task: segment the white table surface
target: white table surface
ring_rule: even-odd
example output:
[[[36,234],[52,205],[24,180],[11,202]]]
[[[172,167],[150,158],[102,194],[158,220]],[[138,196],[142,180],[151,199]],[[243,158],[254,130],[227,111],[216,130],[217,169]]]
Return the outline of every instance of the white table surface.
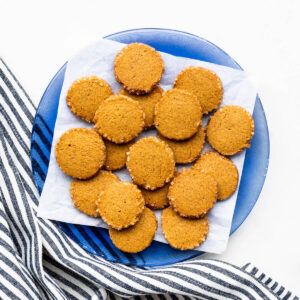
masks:
[[[91,41],[108,34],[128,29],[147,27],[157,27],[177,29],[198,35],[216,44],[232,56],[242,67],[253,75],[267,116],[271,143],[270,166],[264,187],[256,205],[244,224],[231,236],[226,252],[221,255],[206,255],[202,257],[211,257],[227,261],[240,266],[252,261],[259,268],[295,293],[300,295],[300,157],[299,153],[300,121],[300,1],[238,1],[226,0],[214,1],[140,1],[64,1],[60,0],[44,1],[10,1],[0,0],[0,54],[15,74],[37,106],[50,80],[65,61],[79,49]]]

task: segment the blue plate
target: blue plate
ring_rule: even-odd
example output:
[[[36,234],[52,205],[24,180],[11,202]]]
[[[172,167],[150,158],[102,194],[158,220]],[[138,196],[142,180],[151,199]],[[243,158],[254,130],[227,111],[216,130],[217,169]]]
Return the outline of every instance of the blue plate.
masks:
[[[169,245],[153,241],[150,247],[138,254],[127,254],[120,251],[112,244],[106,229],[56,222],[59,226],[68,236],[85,249],[110,261],[139,266],[159,266],[179,262],[199,255],[198,251],[181,251],[173,249]],[[260,99],[257,96],[253,115],[255,122],[255,132],[250,147],[246,152],[245,162],[231,229],[231,234],[243,223],[255,204],[263,186],[267,171],[269,155],[269,137],[266,119]],[[110,35],[104,38],[124,43],[140,42],[148,44],[160,51],[179,56],[202,60],[238,69],[242,69],[228,54],[213,44],[199,37],[183,32],[164,29],[136,29]],[[34,123],[31,142],[31,155],[33,174],[39,193],[42,191],[48,168],[53,132],[56,120],[58,104],[66,67],[66,63],[54,77],[47,88],[38,107]]]

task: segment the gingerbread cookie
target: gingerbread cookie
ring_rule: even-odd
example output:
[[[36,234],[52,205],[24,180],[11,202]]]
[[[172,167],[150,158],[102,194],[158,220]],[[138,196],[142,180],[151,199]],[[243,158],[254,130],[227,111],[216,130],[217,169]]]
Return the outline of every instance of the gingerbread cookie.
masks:
[[[107,140],[104,140],[104,141],[106,148],[106,157],[105,168],[108,170],[116,170],[120,169],[124,167],[126,163],[127,153],[128,152],[131,145],[133,145],[134,141],[129,142],[124,144],[116,144]]]
[[[192,162],[198,157],[202,150],[205,142],[205,132],[203,127],[199,126],[198,132],[190,138],[186,140],[182,141],[177,141],[168,139],[163,137],[164,136],[159,135],[159,138],[166,142],[172,150],[174,154],[174,156],[176,163],[190,163]]]
[[[254,133],[254,121],[251,115],[243,108],[239,106],[235,105],[230,105],[228,106],[224,106],[218,109],[215,113],[210,119],[207,126],[207,139],[210,145],[216,150],[220,153],[224,155],[233,155],[237,153],[250,146],[250,142]]]
[[[144,199],[141,192],[136,185],[130,182],[124,181],[122,182],[116,182],[109,185],[100,193],[98,199],[96,203],[98,211],[103,220],[109,225],[115,229],[119,230],[134,225],[139,219],[141,214],[144,209]]]
[[[141,107],[145,114],[145,128],[151,128],[154,124],[154,112],[156,103],[160,100],[163,93],[163,90],[158,86],[156,86],[150,93],[142,95],[135,95],[131,94],[124,89],[121,89],[118,93],[129,97],[136,101],[138,101]]]
[[[167,197],[170,184],[169,182],[162,187],[155,190],[151,190],[141,189],[143,196],[144,197],[146,206],[147,206],[152,209],[162,209],[169,205],[168,199]],[[175,167],[174,176],[174,177],[178,175],[179,174],[176,168]]]
[[[160,80],[164,71],[164,64],[162,59],[159,53],[153,48],[147,45],[140,43],[133,43],[126,46],[116,55],[114,63],[114,71],[117,81],[121,83],[125,89],[131,93],[139,95],[142,94],[149,93],[153,88]]]
[[[126,164],[130,175],[133,181],[137,184],[148,190],[153,190],[161,187],[172,179],[174,175],[175,160],[172,151],[166,143],[155,137],[151,136],[152,137],[146,137],[139,140],[130,147]]]
[[[92,178],[87,180],[80,180],[76,179],[71,182],[70,189],[71,197],[74,205],[77,209],[86,214],[93,217],[99,217],[99,213],[97,211],[96,201],[98,200],[99,195],[105,188],[105,187],[114,182],[118,182],[119,180],[117,176],[110,172],[102,170],[100,170],[99,173]]]
[[[132,140],[136,137],[142,132],[144,124],[144,113],[138,103],[130,98],[123,95],[113,95],[104,101],[100,106],[96,113],[95,118],[95,128],[102,136],[111,141],[119,144],[128,142]]]
[[[169,203],[176,212],[183,217],[194,218],[198,218],[203,216],[212,208],[215,203],[217,199],[217,184],[213,177],[205,173],[195,169],[183,169],[179,175],[173,180],[170,186],[168,194]]]
[[[214,178],[217,183],[218,191],[218,200],[222,200],[226,199],[232,195],[237,188],[238,180],[238,171],[234,163],[229,159],[221,155],[216,152],[209,151],[201,155],[201,156],[194,165],[192,169],[198,169],[210,175]]]
[[[188,92],[182,90],[176,89],[172,89],[164,93],[160,101],[156,104],[155,113],[155,125],[160,134],[165,137],[170,139],[179,140],[184,140],[189,138],[197,132],[200,125],[202,121],[202,113],[200,104],[196,97]]]
[[[143,211],[139,220],[136,224],[128,228],[121,230],[117,230],[110,227],[109,230],[109,234],[112,241],[115,246],[122,251],[132,253],[136,253],[141,251],[148,247],[151,243],[155,235],[157,228],[157,220],[155,215],[149,208],[145,208]]]
[[[67,104],[72,112],[77,116],[82,119],[88,122],[92,122],[96,111],[101,103],[107,98],[112,95],[112,91],[110,87],[105,80],[101,79],[96,76],[86,76],[79,79],[75,80],[69,89],[67,94],[66,99]]]
[[[84,179],[90,178],[97,173],[100,168],[104,165],[106,156],[105,146],[101,137],[94,131],[84,128],[75,128],[69,130],[62,135],[55,146],[55,154],[58,165],[64,173],[75,178]]]
[[[162,214],[161,220],[162,224],[162,231],[165,238],[171,246],[177,249],[184,250],[193,249],[197,247],[204,242],[208,234],[209,230],[209,224],[208,220],[206,216],[202,218],[198,219],[192,219],[184,218],[180,216],[170,207],[164,210]]]
[[[223,94],[223,87],[222,83],[220,79],[213,71],[206,69],[202,67],[188,67],[181,72],[177,77],[174,83],[174,87],[177,88],[186,90],[190,92],[196,96],[200,102],[202,109],[203,115],[208,113],[219,106],[222,100]]]
[[[160,188],[155,190],[151,190],[141,189],[143,196],[144,197],[146,206],[152,209],[162,209],[167,206],[168,206],[168,200],[167,196],[169,188],[169,183],[166,184]]]

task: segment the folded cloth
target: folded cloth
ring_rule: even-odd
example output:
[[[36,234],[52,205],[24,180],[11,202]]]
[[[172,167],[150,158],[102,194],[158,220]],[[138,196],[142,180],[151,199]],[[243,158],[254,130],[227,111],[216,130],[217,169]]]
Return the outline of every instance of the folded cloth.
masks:
[[[107,261],[86,251],[78,245],[62,232],[55,222],[38,218],[36,214],[39,198],[34,182],[31,169],[30,150],[30,140],[33,122],[36,109],[29,97],[4,62],[0,58],[0,218],[0,299],[115,299],[135,297],[161,299],[180,299],[184,298],[213,299],[300,299],[291,293],[249,263],[241,268],[225,262],[200,258],[159,268],[146,268],[131,267]]]

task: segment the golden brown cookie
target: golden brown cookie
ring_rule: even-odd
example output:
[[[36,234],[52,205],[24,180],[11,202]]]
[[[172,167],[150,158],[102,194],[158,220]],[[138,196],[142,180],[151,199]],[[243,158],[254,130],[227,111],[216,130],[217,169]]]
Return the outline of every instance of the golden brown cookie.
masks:
[[[197,97],[200,102],[202,109],[203,115],[208,113],[219,106],[222,100],[223,94],[223,87],[222,83],[220,79],[213,71],[206,69],[202,67],[188,67],[181,72],[177,77],[174,83],[174,87],[177,88],[186,90],[192,93]]]
[[[170,207],[164,210],[162,214],[161,220],[162,224],[162,231],[165,238],[169,244],[173,247],[177,249],[184,250],[193,249],[197,247],[204,242],[208,234],[209,230],[209,224],[208,220],[206,216],[202,218],[198,219],[192,219],[184,218],[180,216]]]
[[[116,55],[114,63],[114,71],[117,81],[121,83],[125,89],[131,93],[139,95],[142,94],[149,93],[153,88],[160,80],[164,71],[164,64],[159,52],[155,51],[155,49],[147,45],[140,43],[133,43],[126,46]]]
[[[117,182],[108,185],[99,195],[98,201],[96,202],[99,214],[106,223],[112,227],[118,230],[134,225],[138,221],[143,210],[145,202],[141,192],[136,185],[132,183],[127,181]]]
[[[197,131],[202,121],[202,113],[200,104],[196,97],[188,92],[182,90],[176,89],[172,89],[164,93],[160,101],[156,104],[155,111],[155,125],[160,134],[165,137],[171,139],[178,140],[182,140],[187,139],[194,135]]]
[[[117,176],[110,172],[101,170],[93,178],[86,180],[80,180],[76,179],[71,182],[70,189],[71,197],[74,205],[77,209],[86,214],[93,217],[99,217],[99,213],[97,211],[96,201],[98,200],[99,195],[105,188],[105,187],[114,182],[118,182],[119,180]]]
[[[192,162],[198,157],[202,150],[205,142],[205,133],[204,128],[200,125],[197,133],[190,138],[186,140],[182,141],[177,141],[168,139],[163,137],[164,136],[159,135],[159,138],[166,142],[172,150],[174,154],[174,156],[176,163],[190,163]]]
[[[217,153],[217,152],[210,151],[201,155],[200,157],[194,165],[192,169],[198,169],[210,175],[214,178],[217,183],[218,191],[218,200],[222,200],[226,199],[232,195],[237,188],[238,180],[238,171],[234,163],[229,159]]]
[[[144,198],[146,206],[147,206],[152,209],[162,209],[169,205],[169,202],[167,197],[170,184],[169,182],[162,187],[155,190],[147,190],[142,188],[141,190]],[[178,175],[179,174],[177,169],[175,167],[174,176],[174,177]]]
[[[141,189],[143,196],[144,197],[146,206],[152,209],[162,209],[167,206],[168,206],[168,200],[167,196],[169,188],[169,183],[166,184],[160,188],[155,190],[151,190]]]
[[[106,148],[106,157],[105,168],[108,170],[116,170],[120,169],[124,167],[126,163],[127,153],[129,150],[130,146],[134,143],[133,141],[123,144],[116,144],[107,140],[104,140],[104,141]]]
[[[239,106],[235,105],[231,105],[227,106],[224,106],[218,109],[215,113],[210,119],[208,123],[206,132],[208,141],[211,146],[220,153],[224,155],[233,155],[250,146],[250,142],[254,133],[254,121],[251,115],[243,108]]]
[[[104,101],[100,106],[95,115],[95,128],[102,136],[111,141],[119,144],[128,142],[132,140],[136,137],[142,132],[144,124],[144,113],[141,108],[138,102],[133,100],[130,98],[123,95],[113,95]]]
[[[100,168],[105,164],[106,152],[104,143],[101,137],[94,131],[84,128],[75,128],[67,131],[61,136],[55,147],[55,154],[58,165],[64,173],[75,178],[82,179],[86,179],[91,177],[97,173]]]
[[[151,136],[152,137],[146,137],[139,140],[130,147],[126,162],[127,168],[131,177],[134,182],[148,190],[153,190],[161,187],[172,179],[174,175],[175,160],[172,151],[166,143],[155,137]]]
[[[215,203],[217,199],[217,184],[213,177],[207,174],[196,169],[183,169],[179,175],[173,180],[170,186],[168,194],[169,203],[176,212],[183,217],[194,218],[198,218],[203,216],[212,208]]]
[[[155,215],[149,208],[145,208],[143,211],[139,220],[136,224],[128,228],[121,230],[117,230],[110,227],[109,230],[109,234],[112,241],[115,246],[122,251],[132,253],[136,253],[141,251],[148,247],[151,243],[155,235],[157,228],[157,220]]]
[[[75,80],[69,89],[67,94],[66,99],[67,104],[72,112],[77,116],[82,119],[88,122],[92,122],[96,111],[101,103],[107,98],[112,95],[112,91],[110,87],[105,80],[101,79],[96,76],[86,76],[79,79]]]
[[[131,94],[124,89],[121,89],[118,93],[129,97],[136,101],[138,101],[141,107],[145,114],[145,128],[149,128],[153,126],[154,124],[154,112],[156,103],[159,101],[163,93],[163,90],[158,86],[156,86],[150,93],[142,95],[135,95]]]

